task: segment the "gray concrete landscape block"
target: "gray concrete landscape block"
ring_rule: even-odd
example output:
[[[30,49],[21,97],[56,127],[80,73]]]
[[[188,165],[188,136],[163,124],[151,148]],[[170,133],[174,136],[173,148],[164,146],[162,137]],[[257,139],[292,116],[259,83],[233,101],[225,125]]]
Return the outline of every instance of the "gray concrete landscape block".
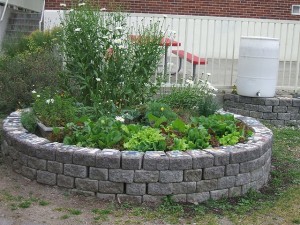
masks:
[[[130,170],[114,169],[109,169],[109,173],[108,171],[109,176],[109,180],[113,182],[129,183],[133,183],[134,174],[134,170]]]
[[[63,164],[55,161],[47,161],[47,170],[50,172],[58,174],[62,174],[63,172]]]
[[[260,112],[266,113],[269,112],[269,113],[272,112],[272,106],[259,105],[258,110]]]
[[[291,114],[289,113],[278,113],[277,119],[278,118],[280,120],[290,120]]]
[[[159,177],[159,171],[154,171],[140,170],[136,170],[134,174],[134,182],[141,183],[153,183],[158,181]]]
[[[182,170],[178,171],[172,171],[166,170],[168,171],[160,171],[159,180],[159,182],[164,183],[165,183],[182,182],[183,180],[183,172]]]
[[[124,191],[124,183],[120,183],[107,181],[99,181],[99,192],[102,193],[114,194],[119,193],[123,193]]]
[[[108,169],[99,168],[91,167],[90,167],[89,171],[89,175],[90,179],[99,180],[108,180]]]
[[[266,98],[265,101],[265,105],[270,106],[278,106],[279,104],[279,99],[277,98]]]
[[[245,104],[245,110],[254,111],[258,111],[258,105],[249,104]]]
[[[116,195],[114,194],[106,194],[98,193],[96,194],[97,198],[98,198],[102,201],[110,202],[114,202],[116,198]]]
[[[219,178],[224,176],[225,172],[225,166],[216,166],[214,167],[208,168],[204,168],[203,171],[203,179],[210,180],[215,178]]]
[[[172,184],[168,183],[149,183],[148,186],[148,194],[151,195],[168,195],[172,194],[172,190],[173,188]]]
[[[197,181],[195,182],[202,180],[202,169],[195,169],[193,170],[184,170],[184,181],[188,182],[192,182]]]
[[[263,118],[263,113],[261,112],[254,111],[250,111],[249,114],[249,116],[255,118],[260,118],[258,119]]]
[[[55,161],[56,155],[56,150],[62,146],[62,143],[55,142],[51,142],[44,145],[40,145],[38,149],[36,151],[36,157],[39,158],[47,160]]]
[[[195,193],[197,184],[196,182],[182,182],[180,183],[173,183],[173,194],[180,194]]]
[[[225,176],[233,176],[238,174],[239,172],[239,165],[238,163],[236,164],[229,164],[225,166]]]
[[[63,175],[59,174],[58,176],[57,174],[57,185],[61,187],[70,188],[74,188],[75,178],[73,177]]]
[[[199,193],[187,194],[187,202],[195,204],[204,202],[210,199],[210,193],[208,192],[202,192],[204,193]]]
[[[300,107],[300,99],[294,98],[293,98],[292,102],[292,106],[296,107]]]
[[[46,160],[40,159],[34,157],[30,157],[30,155],[27,159],[27,163],[28,167],[35,169],[42,170],[46,170]]]
[[[278,113],[286,113],[287,111],[287,106],[274,106],[273,108],[273,112]]]
[[[127,203],[135,205],[140,205],[142,202],[142,196],[137,196],[122,194],[117,194],[116,199],[117,197],[118,202],[120,202],[122,204]]]
[[[152,170],[150,171],[157,170],[168,170],[169,168],[169,158],[164,151],[149,151],[144,154],[143,168],[146,170]]]
[[[259,180],[263,177],[264,173],[263,168],[260,168],[251,172],[251,181],[255,181]]]
[[[80,178],[76,178],[75,181],[75,187],[80,190],[95,192],[99,191],[98,190],[98,181],[96,180],[84,179]]]
[[[218,187],[218,181],[217,179],[213,179],[211,180],[204,180],[197,182],[196,192],[205,192],[217,189]]]
[[[262,153],[261,146],[257,145],[250,144],[248,145],[243,145],[240,147],[231,148],[230,153],[230,162],[231,164],[235,164],[252,160],[259,158]]]
[[[56,161],[63,163],[65,163],[69,164],[73,163],[73,158],[72,160],[74,150],[75,149],[70,146],[63,145],[62,147],[57,149],[56,154]]]
[[[229,188],[228,198],[229,197],[236,197],[241,196],[242,192],[242,187],[240,186],[236,187]]]
[[[85,166],[70,164],[65,164],[64,167],[64,175],[75,177],[84,178],[86,178],[88,174],[87,173],[87,167]]]
[[[263,117],[262,118],[266,120],[273,120],[277,119],[277,113],[268,112],[264,112],[263,115]]]
[[[234,187],[235,185],[236,180],[236,176],[227,176],[225,177],[219,178],[218,181],[218,189],[224,189]]]
[[[173,194],[175,195],[171,195],[173,196],[171,197],[174,202],[179,203],[185,203],[187,199],[187,195],[185,194]]]
[[[163,201],[164,196],[160,196],[148,195],[143,195],[143,204],[152,206],[155,205],[155,206],[160,205]]]
[[[244,173],[242,174],[238,174],[236,177],[236,181],[235,185],[238,186],[246,184],[250,182],[251,180],[251,174],[249,173]]]
[[[121,168],[127,170],[140,170],[142,166],[142,164],[144,153],[136,151],[123,151],[122,153]]]
[[[240,163],[240,173],[245,173],[253,171],[257,169],[262,166],[263,159],[261,156],[260,158],[246,162],[242,163]]]
[[[228,198],[229,190],[227,189],[221,189],[223,190],[218,190],[210,191],[211,199],[215,200],[223,198]]]
[[[36,178],[36,170],[25,166],[22,166],[21,170],[21,174],[27,178],[33,180],[37,179]]]
[[[94,148],[81,148],[75,151],[74,150],[73,159],[73,163],[75,164],[87,166],[95,166],[96,164],[96,155],[98,152],[102,152],[98,149]]]
[[[198,169],[202,168],[211,167],[214,165],[214,157],[212,154],[202,150],[189,150],[185,152],[190,155],[192,158],[193,169]]]
[[[97,152],[96,157],[96,167],[112,169],[116,169],[120,168],[121,157],[121,153],[119,150],[111,149],[105,149],[100,152]]]
[[[213,148],[215,149],[205,149],[203,150],[213,155],[214,157],[214,165],[216,166],[220,166],[229,164],[230,153],[221,149],[217,148]]]
[[[181,170],[192,169],[192,157],[188,154],[184,152],[180,151],[171,151],[166,153],[169,158],[170,162],[170,170]]]
[[[292,98],[284,97],[278,97],[279,101],[279,105],[282,106],[292,106],[293,101]]]
[[[54,173],[50,173],[52,172],[38,170],[37,173],[37,182],[40,183],[46,184],[49,185],[56,185],[56,176],[58,176]]]
[[[127,183],[126,186],[126,194],[131,195],[136,195],[140,196],[146,194],[146,184],[144,183]]]

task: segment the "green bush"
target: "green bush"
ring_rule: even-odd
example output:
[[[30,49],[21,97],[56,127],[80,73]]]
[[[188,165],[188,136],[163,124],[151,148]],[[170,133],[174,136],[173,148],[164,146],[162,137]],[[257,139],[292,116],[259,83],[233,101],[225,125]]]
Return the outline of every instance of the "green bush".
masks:
[[[149,79],[154,75],[164,50],[160,43],[163,36],[159,22],[152,22],[148,27],[138,27],[135,31],[127,21],[126,15],[120,12],[100,12],[87,4],[86,5],[74,7],[74,10],[65,15],[62,24],[63,35],[61,45],[61,51],[63,52],[65,63],[64,80],[69,92],[76,98],[78,102],[82,102],[87,106],[94,106],[101,116],[115,111],[119,112],[123,109],[143,103],[156,93],[159,87],[159,81],[154,79]],[[133,33],[140,35],[137,40],[132,40],[129,35]]]
[[[25,129],[26,129],[30,132],[33,133],[35,132],[37,127],[37,123],[35,115],[32,111],[26,111],[21,114],[21,122]]]
[[[196,111],[199,115],[208,116],[214,114],[219,107],[216,100],[214,92],[217,90],[207,81],[200,80],[197,84],[190,80],[187,80],[187,84],[183,85],[179,87],[172,87],[170,94],[165,95],[161,96],[160,101],[169,105],[171,108],[192,110]]]
[[[4,49],[3,54],[0,58],[0,111],[5,112],[9,112],[18,108],[24,108],[30,106],[33,100],[32,98],[31,91],[44,89],[46,87],[53,89],[57,89],[60,85],[59,79],[62,66],[61,59],[54,51],[54,47],[45,46],[37,43],[42,42],[43,33],[39,33],[39,42],[35,42],[32,38],[36,35],[21,38],[19,42],[20,46],[18,47],[13,47]],[[45,39],[48,40],[48,33],[45,34]]]
[[[174,120],[178,117],[177,115],[167,104],[159,102],[151,102],[147,104],[146,109],[145,117],[148,121],[149,123],[149,115],[152,115],[156,117],[165,117],[168,123]]]
[[[33,110],[36,115],[46,126],[53,127],[64,127],[67,123],[72,122],[75,118],[75,112],[76,112],[74,103],[73,99],[68,97],[63,94],[65,93],[60,93],[52,94],[47,88],[46,90],[39,92],[34,91],[34,96],[35,100],[33,104]]]

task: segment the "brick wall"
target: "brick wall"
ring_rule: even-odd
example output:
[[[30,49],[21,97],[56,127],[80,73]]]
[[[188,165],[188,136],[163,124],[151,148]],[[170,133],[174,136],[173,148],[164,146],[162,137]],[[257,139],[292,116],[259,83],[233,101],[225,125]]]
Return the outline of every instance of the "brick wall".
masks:
[[[299,20],[300,16],[291,15],[291,8],[293,4],[300,4],[300,0],[272,0],[274,1],[266,0],[147,0],[149,1],[141,0],[115,0],[116,5],[122,5],[125,11],[135,13],[148,13],[171,14],[187,15],[210,16],[232,17],[253,18],[268,19]],[[46,0],[46,9],[60,9],[59,3],[65,2],[70,7],[70,0]],[[109,5],[110,0],[94,0],[94,2],[99,2],[100,7],[110,8]]]

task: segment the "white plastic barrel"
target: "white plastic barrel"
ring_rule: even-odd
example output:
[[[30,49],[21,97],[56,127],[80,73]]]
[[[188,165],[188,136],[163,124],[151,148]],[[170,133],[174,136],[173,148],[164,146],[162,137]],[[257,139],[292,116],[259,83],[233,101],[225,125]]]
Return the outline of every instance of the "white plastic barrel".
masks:
[[[237,80],[236,84],[237,88],[237,92],[239,95],[253,97],[274,97],[275,95],[278,74],[279,64],[279,39],[274,38],[262,37],[241,37],[239,53],[238,68]]]

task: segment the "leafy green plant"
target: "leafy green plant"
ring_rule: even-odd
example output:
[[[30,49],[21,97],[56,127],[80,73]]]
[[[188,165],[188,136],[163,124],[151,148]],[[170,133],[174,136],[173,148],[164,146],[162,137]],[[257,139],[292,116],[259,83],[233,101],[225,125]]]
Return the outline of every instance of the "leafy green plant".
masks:
[[[145,118],[149,120],[148,121],[149,123],[152,117],[153,119],[153,116],[160,118],[165,117],[166,121],[163,122],[171,122],[177,118],[178,117],[177,115],[167,104],[159,102],[151,102],[147,104],[146,109]]]
[[[205,81],[201,80],[195,83],[194,81],[190,80],[186,80],[186,84],[184,84],[178,87],[172,87],[170,94],[164,95],[158,100],[167,104],[172,108],[185,109],[191,109],[195,111],[200,115],[206,116],[214,114],[219,107],[214,94],[216,90],[206,79]]]
[[[37,125],[36,117],[34,113],[31,111],[24,111],[26,112],[22,112],[21,118],[21,122],[25,129],[27,129],[29,132],[34,133],[36,129]]]
[[[123,109],[129,106],[136,105],[149,99],[149,97],[154,95],[159,86],[159,81],[154,79],[150,79],[154,74],[163,51],[163,47],[159,45],[163,36],[159,22],[152,22],[148,27],[139,27],[135,30],[126,23],[126,15],[116,10],[116,12],[100,12],[88,4],[85,5],[74,6],[73,10],[64,15],[62,22],[62,26],[63,34],[60,48],[64,56],[65,68],[63,75],[65,85],[73,96],[80,102],[87,106],[92,106],[102,115]],[[130,36],[133,32],[139,36],[138,40],[133,40]]]
[[[125,149],[141,151],[145,151],[154,150],[156,151],[161,150],[165,150],[166,148],[166,138],[162,135],[158,129],[147,127],[135,134],[126,142],[124,144]]]
[[[52,93],[46,89],[40,93],[35,91],[33,92],[35,100],[33,104],[33,110],[39,120],[43,122],[46,126],[53,127],[63,127],[69,122],[73,121],[75,117],[75,110],[74,101],[70,98],[64,95],[64,93]]]

